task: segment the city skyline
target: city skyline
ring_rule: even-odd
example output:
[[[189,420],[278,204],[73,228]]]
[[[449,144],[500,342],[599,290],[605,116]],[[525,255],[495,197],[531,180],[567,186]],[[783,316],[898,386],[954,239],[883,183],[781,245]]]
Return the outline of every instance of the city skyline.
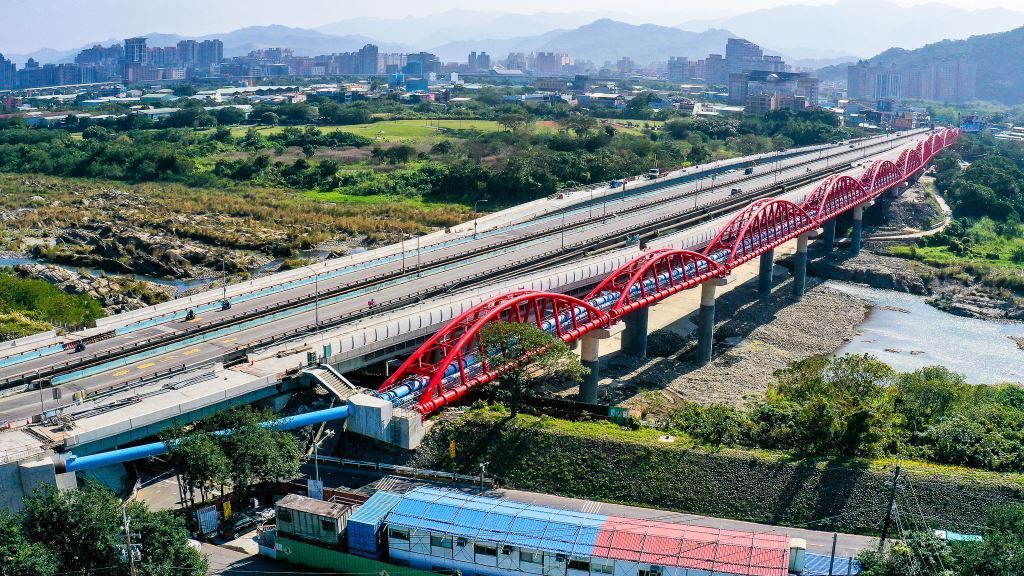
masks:
[[[296,0],[288,11],[281,11],[278,3],[262,0],[246,1],[244,10],[236,10],[238,2],[231,0],[214,4],[190,0],[175,2],[163,0],[147,3],[145,8],[119,0],[99,0],[88,5],[57,0],[51,0],[18,7],[15,16],[26,24],[35,19],[47,19],[48,27],[16,26],[7,29],[0,43],[0,52],[19,54],[45,49],[66,50],[82,47],[86,44],[147,34],[173,32],[188,37],[206,36],[251,26],[279,25],[307,28],[317,28],[337,21],[363,17],[388,19],[434,15],[462,8],[457,0],[441,0],[426,6],[410,0],[397,0],[384,9],[369,5],[351,5],[321,0]],[[612,17],[632,23],[650,23],[672,26],[695,20],[721,18],[772,7],[801,5],[820,6],[835,4],[835,0],[724,0],[711,6],[682,2],[668,4],[652,0],[640,0],[631,4],[629,13],[622,12],[620,3],[604,0],[565,3],[556,9],[546,2],[526,0],[512,6],[484,0],[476,3],[470,12],[490,12],[498,14],[581,13]],[[924,0],[889,0],[901,6],[940,4],[970,10],[997,8],[1024,11],[1024,0],[1003,1],[993,0],[944,0],[940,2],[928,2]],[[667,16],[679,20],[659,21]],[[204,14],[204,18],[195,18],[197,12]],[[116,11],[117,18],[110,17]]]

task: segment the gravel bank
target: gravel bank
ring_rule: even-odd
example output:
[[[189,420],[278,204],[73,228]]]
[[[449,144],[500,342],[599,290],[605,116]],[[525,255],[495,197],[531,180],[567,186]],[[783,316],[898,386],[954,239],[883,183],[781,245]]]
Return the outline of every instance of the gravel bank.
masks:
[[[810,288],[800,302],[794,302],[791,297],[792,283],[788,280],[779,284],[768,307],[757,302],[755,281],[738,288],[719,298],[715,357],[710,364],[699,368],[692,360],[695,348],[695,337],[659,331],[650,336],[651,354],[661,355],[639,363],[617,354],[610,359],[603,375],[602,392],[606,400],[615,403],[627,403],[644,390],[661,390],[669,400],[686,400],[704,403],[724,403],[739,404],[766,391],[773,379],[773,373],[793,362],[813,356],[833,353],[856,334],[858,326],[865,318],[870,306],[862,300],[821,285],[817,280],[809,279]]]

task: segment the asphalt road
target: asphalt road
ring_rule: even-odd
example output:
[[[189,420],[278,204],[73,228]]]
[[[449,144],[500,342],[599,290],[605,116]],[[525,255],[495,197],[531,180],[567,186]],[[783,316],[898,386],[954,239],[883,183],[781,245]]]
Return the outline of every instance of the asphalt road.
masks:
[[[815,171],[839,163],[859,162],[876,156],[895,157],[911,136],[879,140],[869,150],[864,143],[859,148],[835,147],[830,158],[821,153],[809,155],[822,157],[807,166],[792,166],[809,160],[804,157],[783,162],[777,174],[764,165],[750,178],[739,172],[717,178],[715,189],[703,190],[708,182],[693,182],[586,206],[475,236],[466,236],[415,250],[414,241],[406,241],[405,257],[395,256],[343,268],[323,278],[297,283],[269,294],[234,304],[229,311],[214,310],[200,311],[193,320],[175,319],[92,344],[84,354],[93,354],[128,345],[151,336],[188,333],[205,324],[239,314],[247,314],[282,300],[305,299],[305,305],[279,313],[277,318],[253,319],[242,325],[208,333],[161,350],[155,350],[127,360],[100,365],[87,375],[57,385],[64,399],[52,400],[52,391],[30,391],[0,399],[0,419],[17,420],[68,403],[72,394],[80,390],[94,391],[117,386],[178,367],[215,361],[236,348],[250,346],[340,315],[366,313],[370,298],[380,303],[446,287],[453,290],[469,275],[508,268],[513,261],[543,262],[565,246],[588,245],[603,236],[625,235],[645,223],[669,213],[692,209],[729,197],[735,179],[744,181],[735,185],[747,190],[805,176],[808,167]],[[0,368],[0,379],[32,372],[70,359],[70,355],[62,352]],[[366,286],[335,297],[317,299],[313,295],[362,281]],[[419,262],[419,275],[413,268]],[[652,206],[636,208],[650,202]],[[455,263],[440,264],[447,259]]]

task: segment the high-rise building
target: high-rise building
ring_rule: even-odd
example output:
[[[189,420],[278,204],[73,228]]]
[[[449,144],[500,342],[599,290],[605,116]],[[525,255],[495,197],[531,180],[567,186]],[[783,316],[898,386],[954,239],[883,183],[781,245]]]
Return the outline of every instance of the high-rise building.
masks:
[[[871,67],[864,60],[856,64],[847,67],[847,94],[849,99],[860,99],[873,97],[875,81],[875,77]]]
[[[744,39],[734,38],[730,38],[727,42],[725,59],[726,65],[726,73],[729,74],[739,73],[744,71],[758,69],[751,66],[763,59],[763,50],[757,45]]]
[[[7,59],[0,53],[0,89],[6,90],[15,89],[17,80],[16,66],[13,62]]]
[[[210,40],[206,40],[197,46],[197,53],[196,57],[197,67],[206,70],[221,63],[223,59],[223,42],[217,38]]]
[[[755,70],[730,75],[729,90],[729,104],[751,107],[750,113],[761,113],[780,108],[800,109],[818,106],[818,80],[805,73],[779,72]],[[769,109],[765,110],[766,105]]]
[[[558,75],[564,73],[564,67],[572,63],[572,59],[566,54],[550,52],[537,52],[535,56],[534,70],[537,75]]]
[[[148,59],[147,40],[143,37],[130,38],[125,40],[124,51],[124,60],[126,65],[137,65],[144,66],[148,64]]]
[[[467,59],[467,67],[470,72],[476,72],[478,69],[478,56],[476,52],[472,51],[469,55]]]
[[[375,75],[380,73],[380,65],[379,50],[377,46],[372,44],[367,44],[356,53],[356,74]]]
[[[186,66],[193,66],[197,64],[199,59],[199,43],[195,40],[182,40],[177,45],[178,56],[182,64]]]
[[[521,52],[513,52],[509,53],[505,61],[505,68],[509,70],[515,70],[526,71],[528,68],[526,55]]]
[[[668,62],[668,80],[671,82],[685,83],[690,81],[690,64],[688,58],[684,57],[671,57]]]
[[[485,72],[491,69],[491,59],[490,55],[485,52],[481,52],[477,58],[477,71]]]
[[[728,76],[725,58],[719,54],[710,54],[705,61],[705,80],[708,85],[725,85],[728,81]]]

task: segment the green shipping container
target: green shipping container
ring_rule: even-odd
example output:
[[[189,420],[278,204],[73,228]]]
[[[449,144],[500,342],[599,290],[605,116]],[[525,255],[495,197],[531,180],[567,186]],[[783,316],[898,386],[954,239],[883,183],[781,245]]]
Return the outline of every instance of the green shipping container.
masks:
[[[278,535],[276,539],[277,558],[292,564],[306,568],[362,576],[368,574],[379,574],[383,569],[391,576],[438,576],[429,572],[396,566],[391,564],[348,554],[335,550],[285,538]]]

